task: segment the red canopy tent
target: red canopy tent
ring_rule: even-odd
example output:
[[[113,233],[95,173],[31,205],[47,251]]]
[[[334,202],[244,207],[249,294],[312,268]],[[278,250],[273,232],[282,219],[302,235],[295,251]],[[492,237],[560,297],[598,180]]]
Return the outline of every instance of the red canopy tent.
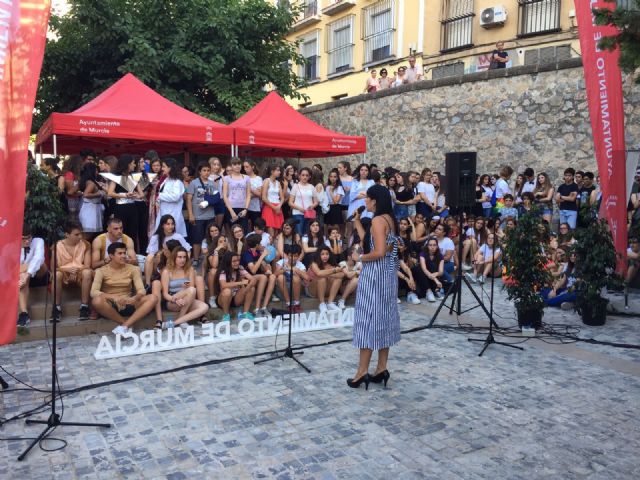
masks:
[[[88,103],[70,113],[53,113],[40,128],[36,140],[36,148],[56,154],[78,153],[82,148],[92,148],[99,154],[140,153],[150,149],[158,151],[161,155],[184,152],[203,153],[230,153],[233,142],[233,130],[227,126],[205,118],[176,105],[153,90],[129,73]]]
[[[275,92],[271,92],[260,102],[236,121],[229,125],[234,128],[237,155],[248,155],[266,157],[291,157],[314,158],[354,154],[366,152],[366,138],[362,136],[349,136],[329,130],[317,124],[292,108]]]

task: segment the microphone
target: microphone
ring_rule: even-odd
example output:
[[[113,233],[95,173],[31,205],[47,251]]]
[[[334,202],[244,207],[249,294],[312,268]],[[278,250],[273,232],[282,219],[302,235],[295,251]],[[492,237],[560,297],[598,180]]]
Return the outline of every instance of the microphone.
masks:
[[[357,208],[357,210],[351,216],[347,218],[347,221],[353,221],[356,215],[356,213],[357,211],[357,213],[361,215],[365,210],[366,207],[365,206],[361,206]]]

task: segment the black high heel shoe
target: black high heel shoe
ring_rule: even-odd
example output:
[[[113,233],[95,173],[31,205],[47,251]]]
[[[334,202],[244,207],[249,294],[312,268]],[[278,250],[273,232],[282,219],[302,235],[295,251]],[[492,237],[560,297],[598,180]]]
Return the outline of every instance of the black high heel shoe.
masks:
[[[390,377],[390,375],[389,371],[385,369],[385,370],[373,376],[371,376],[370,381],[374,383],[383,383],[385,388]]]
[[[365,385],[365,390],[368,390],[369,383],[371,378],[369,374],[367,372],[366,374],[362,376],[356,381],[355,382],[353,378],[347,379],[347,385],[351,388],[359,388],[362,383],[366,384]]]

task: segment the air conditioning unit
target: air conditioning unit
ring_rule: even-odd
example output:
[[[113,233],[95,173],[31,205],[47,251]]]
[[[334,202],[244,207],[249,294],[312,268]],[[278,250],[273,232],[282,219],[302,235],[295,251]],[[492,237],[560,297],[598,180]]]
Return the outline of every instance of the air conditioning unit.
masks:
[[[506,22],[507,16],[507,12],[505,6],[496,6],[483,9],[480,15],[480,25],[485,28],[489,28],[493,27],[502,26]]]

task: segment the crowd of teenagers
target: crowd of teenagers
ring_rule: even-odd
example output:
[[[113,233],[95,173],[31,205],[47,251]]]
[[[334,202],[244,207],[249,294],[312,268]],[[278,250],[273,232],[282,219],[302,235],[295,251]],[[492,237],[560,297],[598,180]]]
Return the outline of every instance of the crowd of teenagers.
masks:
[[[579,210],[600,203],[599,183],[591,172],[577,172],[567,167],[562,183],[554,186],[546,173],[527,168],[515,177],[512,167],[504,166],[497,175],[482,174],[477,177],[475,207],[461,218],[450,214],[441,174],[430,169],[402,172],[390,167],[381,170],[374,164],[360,164],[352,171],[350,163],[340,160],[327,173],[320,165],[298,168],[292,164],[267,164],[262,173],[254,161],[232,158],[226,166],[217,156],[191,167],[149,151],[141,158],[130,155],[98,158],[89,150],[67,158],[61,171],[55,158],[44,159],[40,168],[56,184],[67,213],[64,237],[49,255],[43,239],[33,237],[28,226],[24,228],[21,264],[18,326],[29,325],[28,300],[30,280],[55,271],[57,288],[50,321],[60,321],[62,290],[71,284],[81,287],[80,321],[101,316],[117,323],[114,333],[125,333],[138,321],[154,311],[157,329],[172,328],[193,321],[207,321],[209,308],[221,308],[224,321],[230,321],[233,308],[237,309],[237,319],[268,315],[270,308],[284,304],[299,312],[301,296],[317,298],[320,312],[342,309],[356,291],[362,266],[358,259],[373,215],[364,208],[367,189],[378,183],[390,192],[400,237],[397,300],[419,305],[421,297],[432,303],[443,296],[458,268],[474,283],[483,284],[488,277],[501,275],[501,245],[508,230],[516,226],[519,217],[535,206],[547,233],[543,245],[554,280],[543,293],[549,306],[571,303],[575,258],[569,254],[575,228],[581,228]],[[629,239],[627,282],[632,281],[640,264],[640,246],[636,238]],[[629,206],[629,222],[634,225],[640,218],[637,176]]]

